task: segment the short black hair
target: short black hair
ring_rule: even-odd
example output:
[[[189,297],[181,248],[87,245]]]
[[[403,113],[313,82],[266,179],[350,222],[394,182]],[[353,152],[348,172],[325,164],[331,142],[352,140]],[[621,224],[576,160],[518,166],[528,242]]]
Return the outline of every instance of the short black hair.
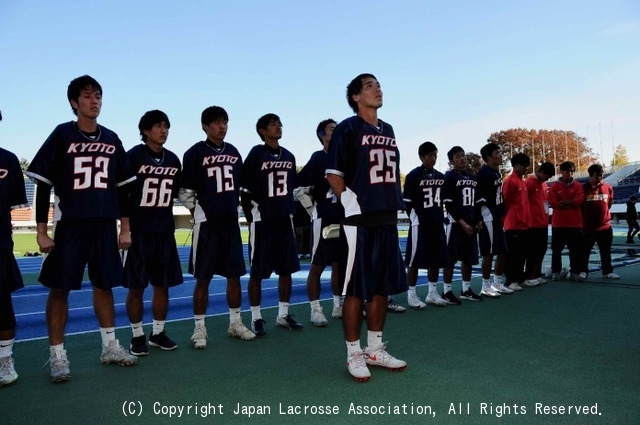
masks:
[[[543,173],[551,177],[555,175],[555,167],[552,163],[548,162],[545,162],[540,165],[538,171]]]
[[[593,164],[587,170],[590,177],[591,177],[595,174],[604,174],[604,171],[602,165],[598,164]]]
[[[511,165],[513,166],[520,165],[529,166],[530,164],[530,160],[529,156],[523,153],[516,153],[511,159]]]
[[[418,153],[419,157],[421,158],[426,155],[433,152],[437,152],[437,148],[435,144],[429,141],[426,141],[419,146]]]
[[[221,119],[227,121],[229,120],[228,115],[225,109],[219,106],[210,106],[203,110],[201,114],[201,124],[208,125]]]
[[[363,83],[362,79],[369,78],[378,79],[372,74],[364,73],[359,75],[352,80],[347,87],[346,95],[347,99],[349,105],[356,114],[358,111],[358,104],[352,98],[353,95],[355,95],[362,93]]]
[[[454,146],[448,151],[447,156],[449,160],[449,161],[453,161],[453,158],[456,153],[461,152],[465,152],[463,148],[459,146]]]
[[[156,124],[163,122],[165,122],[168,128],[170,128],[170,123],[167,115],[163,112],[159,110],[152,110],[146,112],[141,118],[138,125],[142,141],[145,142],[147,141],[147,137],[144,131],[149,130]]]
[[[566,162],[561,163],[559,167],[560,170],[563,171],[567,171],[571,170],[575,171],[575,165],[573,162],[569,161],[564,161]]]
[[[337,122],[330,118],[322,121],[318,124],[316,131],[316,135],[320,141],[320,143],[323,143],[322,138],[325,134],[325,130],[328,124],[337,124]]]
[[[490,156],[497,150],[499,151],[501,149],[500,146],[494,143],[488,143],[482,147],[480,151],[481,156],[484,161],[486,162],[486,158]]]
[[[281,122],[280,118],[276,114],[272,113],[268,113],[259,118],[256,124],[256,130],[258,134],[263,142],[265,140],[263,136],[260,132],[260,130],[262,130],[266,129],[269,124],[274,121]]]
[[[88,89],[99,92],[102,96],[103,93],[101,85],[92,77],[88,75],[83,75],[72,80],[69,85],[67,91],[67,97],[69,102],[72,100],[78,102],[80,95],[81,91]],[[77,116],[77,110],[72,106],[73,113]]]

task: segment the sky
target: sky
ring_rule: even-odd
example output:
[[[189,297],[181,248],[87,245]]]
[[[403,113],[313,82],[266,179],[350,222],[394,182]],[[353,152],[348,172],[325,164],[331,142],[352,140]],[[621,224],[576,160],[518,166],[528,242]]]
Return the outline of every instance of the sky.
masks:
[[[438,169],[447,169],[446,153],[454,144],[477,154],[492,132],[514,128],[566,130],[588,138],[589,145],[605,164],[611,161],[614,146],[625,145],[631,161],[640,161],[640,3],[636,0],[437,1],[427,0],[367,0],[175,1],[95,0],[56,2],[42,0],[0,1],[0,146],[29,161],[57,124],[75,119],[65,94],[70,80],[87,73],[97,79],[103,87],[103,106],[98,122],[118,133],[126,150],[141,142],[137,125],[145,111],[159,109],[168,114],[172,125],[166,147],[180,156],[192,145],[205,137],[200,125],[200,112],[211,104],[224,107],[231,117],[226,141],[235,145],[244,157],[260,140],[254,128],[259,117],[270,112],[278,114],[284,124],[281,145],[293,152],[301,166],[322,146],[314,134],[318,122],[329,117],[339,121],[353,115],[345,99],[346,85],[361,72],[373,73],[381,83],[385,101],[377,116],[393,126],[401,153],[401,172],[406,173],[418,165],[417,148],[428,139],[439,147]]]

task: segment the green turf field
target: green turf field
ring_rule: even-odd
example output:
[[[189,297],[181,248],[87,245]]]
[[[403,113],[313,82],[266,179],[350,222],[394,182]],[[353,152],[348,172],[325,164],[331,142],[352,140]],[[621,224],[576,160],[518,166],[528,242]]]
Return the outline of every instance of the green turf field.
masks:
[[[42,367],[49,353],[46,339],[15,344],[14,357],[20,378],[15,385],[0,389],[1,424],[228,424],[553,424],[640,424],[640,323],[637,319],[637,307],[640,301],[639,265],[617,269],[622,281],[599,281],[597,272],[588,282],[553,282],[499,299],[388,315],[384,333],[391,353],[409,362],[403,373],[374,369],[369,383],[355,383],[348,375],[345,364],[346,355],[340,321],[332,318],[327,329],[308,327],[308,304],[292,306],[291,312],[307,326],[299,333],[273,327],[274,308],[263,311],[270,332],[264,339],[248,342],[226,337],[227,315],[207,318],[209,338],[206,350],[193,350],[189,344],[193,320],[167,323],[167,330],[180,346],[175,352],[165,352],[152,348],[149,356],[141,358],[138,365],[130,368],[99,364],[100,337],[97,332],[66,337],[66,346],[71,364],[72,380],[63,384],[48,383],[48,367]],[[125,345],[130,337],[130,329],[118,329],[117,335]],[[418,287],[419,295],[424,296],[426,287]],[[247,324],[250,316],[245,312],[242,317]],[[211,301],[224,303],[222,296]],[[324,301],[325,313],[331,305]]]

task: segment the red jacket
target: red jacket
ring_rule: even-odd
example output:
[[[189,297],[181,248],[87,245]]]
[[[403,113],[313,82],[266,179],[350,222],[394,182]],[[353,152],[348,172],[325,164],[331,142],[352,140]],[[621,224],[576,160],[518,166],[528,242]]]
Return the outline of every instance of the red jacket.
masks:
[[[585,200],[582,209],[584,230],[588,231],[592,231],[609,229],[611,227],[610,222],[611,218],[610,209],[614,198],[613,189],[609,184],[603,182],[594,187],[589,181],[583,184],[583,188]]]
[[[506,212],[503,224],[505,230],[525,230],[529,228],[529,214],[527,188],[524,181],[520,175],[512,172],[503,183],[502,189],[503,193],[503,200]]]
[[[582,228],[583,225],[582,220],[581,206],[584,201],[584,192],[581,184],[572,179],[568,184],[559,180],[550,185],[548,193],[549,205],[553,208],[552,219],[552,227],[563,228]],[[559,203],[563,201],[571,201],[565,206],[561,207]]]
[[[548,206],[546,209],[545,204],[547,197],[548,187],[546,182],[541,182],[533,172],[525,181],[525,184],[527,188],[529,215],[530,222],[528,227],[533,228],[548,228]]]

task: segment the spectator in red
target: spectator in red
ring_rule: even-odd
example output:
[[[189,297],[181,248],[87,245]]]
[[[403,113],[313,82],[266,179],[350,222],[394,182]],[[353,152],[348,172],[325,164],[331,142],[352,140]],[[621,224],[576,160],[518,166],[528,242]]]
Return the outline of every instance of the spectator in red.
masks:
[[[602,274],[605,278],[616,280],[620,278],[614,271],[612,264],[611,254],[611,250],[613,238],[613,231],[610,223],[611,217],[610,210],[614,197],[614,192],[612,186],[603,181],[603,167],[598,164],[593,164],[588,169],[590,180],[582,184],[583,188],[585,201],[582,207],[583,222],[586,241],[582,267],[581,271],[588,273],[588,263],[590,252],[597,242],[599,250],[602,269]]]

